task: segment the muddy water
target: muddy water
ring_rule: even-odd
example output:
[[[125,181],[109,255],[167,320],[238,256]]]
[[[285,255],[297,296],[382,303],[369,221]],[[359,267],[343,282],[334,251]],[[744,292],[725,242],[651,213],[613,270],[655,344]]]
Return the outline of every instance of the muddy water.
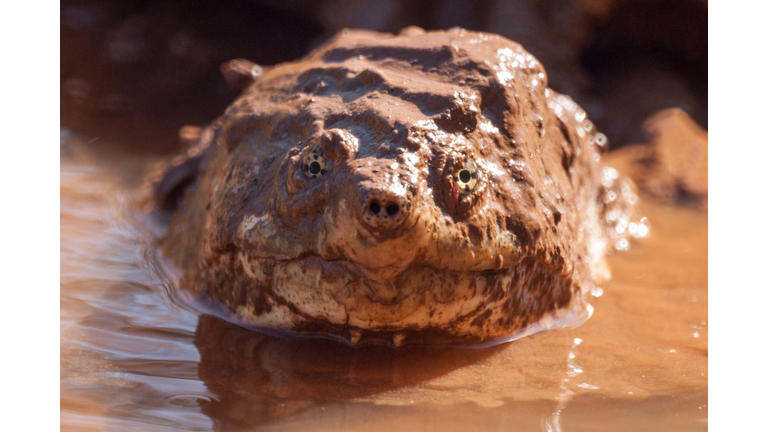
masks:
[[[640,210],[652,221],[651,236],[633,241],[629,250],[610,257],[613,279],[603,286],[603,295],[590,300],[595,314],[582,326],[548,331],[488,349],[368,348],[353,349],[333,342],[287,340],[252,332],[200,312],[170,285],[154,258],[150,226],[143,222],[135,204],[138,181],[152,161],[127,158],[99,158],[77,150],[61,161],[61,430],[287,430],[382,431],[479,430],[520,431],[707,430],[707,213],[656,205],[643,199]]]

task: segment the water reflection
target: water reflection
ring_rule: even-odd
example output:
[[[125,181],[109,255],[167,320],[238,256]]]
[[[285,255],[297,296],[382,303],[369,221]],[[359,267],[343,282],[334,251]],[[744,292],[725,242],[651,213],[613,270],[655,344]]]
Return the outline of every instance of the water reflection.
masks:
[[[194,340],[200,354],[199,377],[217,397],[201,404],[203,413],[222,422],[218,427],[225,429],[224,424],[243,426],[263,424],[318,406],[351,400],[421,383],[482,360],[497,353],[501,347],[478,350],[414,347],[399,349],[372,346],[352,348],[334,341],[320,340],[288,340],[257,333],[229,323],[211,315],[201,315]]]

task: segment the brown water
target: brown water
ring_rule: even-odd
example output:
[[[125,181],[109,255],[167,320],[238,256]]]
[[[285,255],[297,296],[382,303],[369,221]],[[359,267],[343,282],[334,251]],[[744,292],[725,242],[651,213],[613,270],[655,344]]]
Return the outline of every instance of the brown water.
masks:
[[[481,431],[665,431],[706,430],[708,413],[707,274],[707,212],[659,206],[643,199],[640,210],[652,221],[651,235],[632,242],[629,250],[609,258],[614,278],[603,286],[604,294],[591,300],[595,314],[581,327],[551,330],[488,349],[352,348],[329,341],[279,339],[241,328],[195,310],[169,284],[154,261],[149,229],[134,204],[138,183],[152,161],[128,158],[96,158],[78,150],[61,161],[61,430],[186,430]]]

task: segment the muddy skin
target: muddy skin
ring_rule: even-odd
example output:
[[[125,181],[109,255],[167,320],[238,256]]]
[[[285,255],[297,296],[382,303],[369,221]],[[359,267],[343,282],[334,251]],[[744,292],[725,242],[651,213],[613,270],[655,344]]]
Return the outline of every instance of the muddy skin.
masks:
[[[547,76],[540,63],[516,43],[496,35],[464,31],[426,32],[410,27],[397,35],[345,30],[298,62],[281,64],[253,75],[248,67],[226,67],[230,80],[245,91],[218,119],[200,131],[195,145],[184,155],[173,160],[154,188],[157,207],[169,216],[169,229],[162,241],[163,252],[180,268],[182,287],[212,297],[251,324],[339,338],[357,344],[372,342],[398,346],[409,343],[472,344],[505,336],[561,308],[580,305],[584,292],[609,275],[602,256],[610,247],[617,211],[627,215],[636,197],[628,184],[599,162],[605,142],[573,100],[547,88]]]

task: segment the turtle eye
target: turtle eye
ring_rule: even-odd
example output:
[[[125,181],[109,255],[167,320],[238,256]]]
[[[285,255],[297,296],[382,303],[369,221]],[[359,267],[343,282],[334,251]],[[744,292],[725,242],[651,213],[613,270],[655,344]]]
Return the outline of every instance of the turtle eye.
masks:
[[[323,151],[318,144],[314,144],[309,149],[303,159],[302,167],[301,168],[305,175],[311,178],[318,178],[327,172],[326,165],[327,167],[327,159]]]
[[[453,173],[454,183],[461,194],[467,194],[471,193],[476,189],[478,182],[478,178],[479,172],[474,162],[470,159],[461,167]]]

